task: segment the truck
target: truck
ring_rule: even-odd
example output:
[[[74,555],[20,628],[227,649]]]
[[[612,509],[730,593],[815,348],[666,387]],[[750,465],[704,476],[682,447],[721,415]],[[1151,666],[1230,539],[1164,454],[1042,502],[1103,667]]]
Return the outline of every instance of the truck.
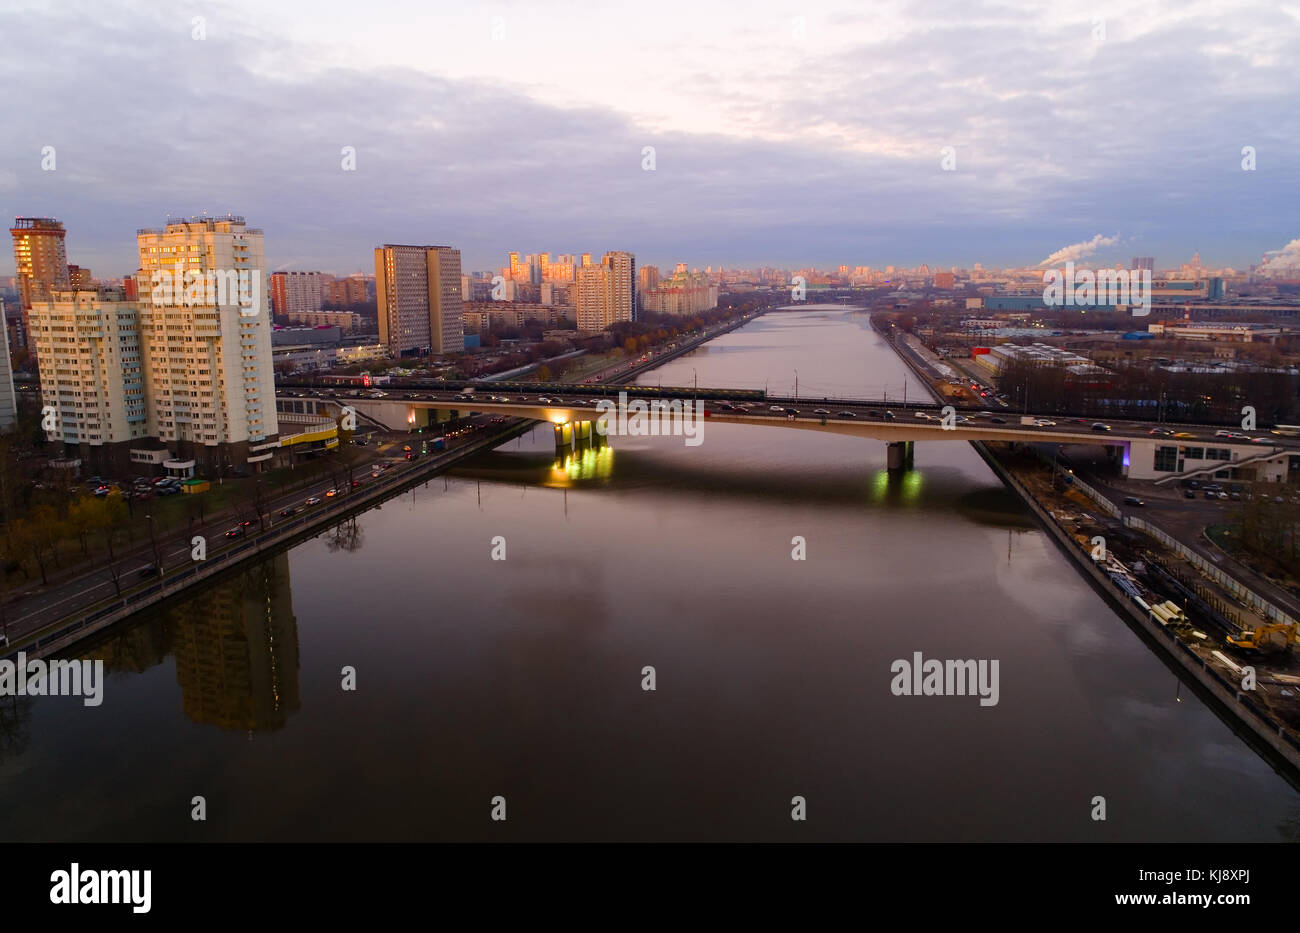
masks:
[[[1036,416],[1022,415],[1020,418],[1020,424],[1027,426],[1035,426],[1038,419]]]

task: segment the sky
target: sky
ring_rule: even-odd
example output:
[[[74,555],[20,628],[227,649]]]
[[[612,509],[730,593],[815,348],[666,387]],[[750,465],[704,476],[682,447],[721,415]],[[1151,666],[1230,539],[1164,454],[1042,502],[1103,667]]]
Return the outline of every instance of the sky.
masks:
[[[1107,264],[1151,254],[1161,269],[1200,255],[1207,264],[1243,269],[1271,250],[1300,261],[1300,0],[1021,3],[1015,0],[814,4],[797,2],[410,2],[310,0],[204,3],[1,0],[0,209],[10,216],[54,216],[66,224],[68,259],[108,278],[134,271],[135,229],[160,226],[170,216],[237,213],[265,232],[269,268],[373,273],[373,248],[385,242],[458,246],[466,271],[500,268],[508,251],[570,253],[631,249],[640,264],[708,266],[1033,266],[1056,254]],[[345,146],[355,151],[355,170],[344,170]],[[6,249],[0,275],[15,271]]]

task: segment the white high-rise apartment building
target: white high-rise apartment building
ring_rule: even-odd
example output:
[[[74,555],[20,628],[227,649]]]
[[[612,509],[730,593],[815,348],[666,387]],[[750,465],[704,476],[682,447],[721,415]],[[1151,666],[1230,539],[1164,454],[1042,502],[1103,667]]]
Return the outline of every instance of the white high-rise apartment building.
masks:
[[[149,433],[188,452],[191,445],[213,448],[236,444],[221,459],[234,465],[270,460],[278,432],[271,347],[271,322],[267,298],[263,231],[247,227],[242,217],[228,215],[217,218],[194,218],[138,233],[140,336],[149,405]]]
[[[57,289],[33,302],[29,319],[36,348],[43,409],[54,414],[54,426],[46,431],[46,440],[97,448],[142,438],[149,434],[139,334],[139,303],[124,300],[121,287],[83,290]]]

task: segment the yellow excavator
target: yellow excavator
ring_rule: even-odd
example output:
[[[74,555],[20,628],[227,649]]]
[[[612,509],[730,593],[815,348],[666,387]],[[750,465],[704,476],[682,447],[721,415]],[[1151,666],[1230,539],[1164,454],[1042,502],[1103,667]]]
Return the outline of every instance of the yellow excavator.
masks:
[[[1259,626],[1253,629],[1243,629],[1236,637],[1228,636],[1226,641],[1239,648],[1262,652],[1276,652],[1288,650],[1297,640],[1297,623],[1274,623]]]

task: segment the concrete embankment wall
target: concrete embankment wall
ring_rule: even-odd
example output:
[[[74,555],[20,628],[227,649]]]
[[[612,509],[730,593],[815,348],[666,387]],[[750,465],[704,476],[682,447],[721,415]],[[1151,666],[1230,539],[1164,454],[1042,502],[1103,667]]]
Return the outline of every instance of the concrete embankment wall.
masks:
[[[1140,609],[1109,577],[1038,502],[1031,492],[992,455],[982,441],[970,443],[999,478],[1021,498],[1065,553],[1115,610],[1168,662],[1189,675],[1198,691],[1229,726],[1262,754],[1289,782],[1300,789],[1300,743],[1276,722],[1235,683],[1224,678],[1176,637],[1173,633]],[[1227,574],[1141,519],[1129,519],[1124,524],[1146,532],[1219,580]],[[1231,577],[1230,590],[1274,619],[1290,622],[1290,616]],[[1119,517],[1122,511],[1094,489],[1075,478],[1075,485],[1107,513]],[[907,353],[895,353],[929,387],[928,379]]]
[[[1038,502],[1029,490],[980,442],[972,442],[973,447],[1006,485],[1018,494],[1061,548],[1102,595],[1166,660],[1176,664],[1191,677],[1203,695],[1234,730],[1262,753],[1289,782],[1300,788],[1300,745],[1234,682],[1227,680],[1191,650],[1171,631],[1142,611],[1109,577]]]

